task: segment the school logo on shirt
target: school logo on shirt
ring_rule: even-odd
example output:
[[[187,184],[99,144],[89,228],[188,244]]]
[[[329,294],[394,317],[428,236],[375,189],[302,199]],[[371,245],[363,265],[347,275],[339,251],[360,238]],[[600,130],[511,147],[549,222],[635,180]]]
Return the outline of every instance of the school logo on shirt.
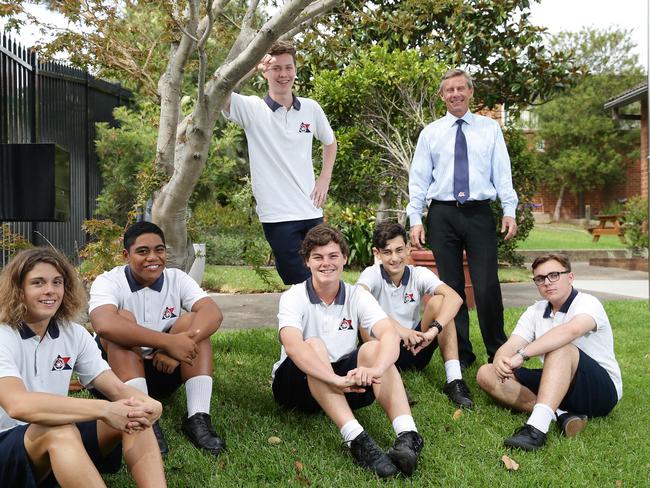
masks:
[[[415,302],[414,294],[412,293],[405,293],[404,298],[404,303],[410,303]]]
[[[53,364],[51,371],[55,371],[70,370],[72,369],[70,365],[68,364],[71,358],[69,357],[63,357],[60,355],[58,355]]]
[[[353,328],[351,319],[346,319],[344,318],[340,324],[338,330],[352,330]]]
[[[302,122],[299,129],[299,133],[311,133],[310,128],[311,123]]]
[[[168,306],[165,309],[162,316],[162,319],[169,319],[177,317],[178,316],[174,313],[175,307]]]

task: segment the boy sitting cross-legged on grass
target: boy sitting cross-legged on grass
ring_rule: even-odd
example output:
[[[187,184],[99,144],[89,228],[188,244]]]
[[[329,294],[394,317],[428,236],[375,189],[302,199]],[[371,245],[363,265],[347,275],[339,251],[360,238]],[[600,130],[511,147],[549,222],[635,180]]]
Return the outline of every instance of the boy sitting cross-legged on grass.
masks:
[[[172,394],[181,384],[185,385],[187,401],[187,416],[182,423],[182,430],[194,445],[217,457],[225,448],[225,443],[215,432],[209,415],[212,390],[213,359],[210,338],[221,325],[222,315],[217,305],[196,283],[190,276],[178,269],[166,268],[167,255],[163,231],[151,222],[136,222],[125,231],[123,252],[127,265],[117,267],[99,276],[92,285],[90,295],[90,319],[98,337],[98,341],[115,373],[127,384],[156,398]],[[168,448],[160,426],[156,423],[154,428],[161,452],[166,453]],[[181,316],[182,309],[188,312]]]
[[[342,437],[359,464],[382,477],[393,476],[400,471],[409,476],[415,470],[423,441],[415,426],[400,375],[394,364],[399,354],[399,338],[391,322],[373,297],[363,288],[346,284],[339,280],[348,256],[348,247],[342,233],[325,224],[320,224],[309,231],[302,243],[300,253],[312,275],[304,282],[293,286],[281,296],[279,308],[279,337],[282,344],[281,358],[273,367],[273,394],[278,404],[308,413],[316,413],[322,409],[340,430]],[[371,404],[376,398],[386,412],[398,436],[387,456],[357,421],[352,411]],[[360,327],[378,339],[357,347],[357,331]]]
[[[447,382],[442,389],[457,407],[473,408],[473,403],[467,386],[462,378],[454,319],[462,303],[462,299],[452,288],[440,281],[434,273],[425,267],[407,265],[406,261],[410,253],[406,232],[403,226],[396,222],[383,222],[378,224],[373,236],[373,252],[379,262],[363,271],[357,283],[370,291],[387,314],[397,322],[395,326],[402,341],[402,345],[396,365],[399,371],[414,369],[422,370],[428,365],[438,344],[444,361]],[[420,310],[422,301],[425,296],[429,297],[420,320]],[[365,331],[361,329],[361,334],[364,341],[370,340]]]
[[[546,254],[536,258],[532,265],[533,280],[544,299],[529,307],[520,318],[510,338],[496,353],[493,364],[487,364],[478,369],[477,380],[480,387],[498,401],[515,410],[532,413],[525,425],[504,441],[505,446],[533,451],[544,445],[551,421],[557,420],[565,436],[572,437],[586,427],[588,417],[606,416],[622,396],[622,385],[620,369],[614,353],[612,329],[603,306],[594,296],[575,290],[572,286],[574,278],[568,257],[557,254]],[[522,367],[527,358],[539,355],[543,362],[543,369],[530,369]]]

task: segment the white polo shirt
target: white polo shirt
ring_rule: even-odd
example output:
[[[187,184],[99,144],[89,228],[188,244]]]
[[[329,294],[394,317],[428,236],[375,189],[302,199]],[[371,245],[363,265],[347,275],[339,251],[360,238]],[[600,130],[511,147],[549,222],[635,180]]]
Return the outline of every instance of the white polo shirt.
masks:
[[[111,368],[102,358],[101,354],[90,333],[80,325],[75,323],[51,321],[46,332],[41,340],[26,324],[20,329],[15,329],[5,324],[0,324],[0,377],[17,377],[22,381],[27,391],[47,393],[67,396],[72,372],[78,373],[79,381],[86,387],[101,373]],[[0,432],[26,423],[12,418],[0,406]]]
[[[588,332],[584,335],[575,339],[572,343],[595,361],[607,371],[616,388],[619,400],[622,396],[623,391],[620,368],[614,354],[612,329],[607,315],[600,301],[594,296],[574,290],[558,312],[553,313],[551,304],[547,301],[542,300],[529,307],[520,318],[513,332],[530,343],[552,329],[570,321],[577,315],[586,314],[592,317],[596,324],[596,330]]]
[[[294,285],[281,296],[278,315],[279,331],[286,327],[293,327],[301,330],[304,340],[318,336],[326,345],[331,363],[336,362],[344,356],[354,351],[357,346],[357,329],[362,326],[370,334],[374,325],[387,316],[373,297],[363,288],[340,281],[339,290],[334,302],[330,305],[323,303],[314,290],[311,278],[302,283]],[[280,360],[273,365],[272,376],[287,356],[283,345]]]
[[[437,287],[444,283],[431,271],[426,267],[406,265],[400,285],[396,287],[380,262],[374,265],[366,268],[359,277],[357,284],[366,286],[385,312],[400,323],[403,327],[413,329],[417,326],[420,320],[420,305],[424,295],[432,295]]]
[[[161,332],[169,331],[180,315],[182,310],[190,311],[195,302],[209,295],[188,275],[179,269],[171,268],[165,268],[158,280],[149,287],[145,287],[135,280],[128,266],[118,266],[96,278],[91,287],[89,305],[89,312],[100,306],[108,304],[114,305],[120,310],[127,310],[134,314],[138,324],[153,330]],[[149,354],[152,349],[148,347],[142,347],[143,355]]]
[[[293,106],[288,110],[267,96],[263,99],[256,96],[244,96],[235,93],[231,95],[230,114],[224,113],[227,118],[245,129],[248,145],[252,190],[257,203],[257,212],[261,222],[267,223],[314,219],[322,216],[322,209],[315,207],[310,196],[314,188],[315,182],[312,154],[312,144],[314,136],[325,145],[332,144],[335,140],[333,131],[320,105],[314,100],[294,96]]]

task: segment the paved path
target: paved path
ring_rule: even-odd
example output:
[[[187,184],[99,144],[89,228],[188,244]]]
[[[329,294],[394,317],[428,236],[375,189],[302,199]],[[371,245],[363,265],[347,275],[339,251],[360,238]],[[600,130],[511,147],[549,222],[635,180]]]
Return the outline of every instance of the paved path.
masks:
[[[591,266],[587,263],[573,263],[573,270],[576,276],[575,284],[576,288],[590,293],[604,301],[611,300],[628,300],[649,299],[648,272],[621,270],[623,269]],[[234,329],[268,327],[276,327],[278,306],[280,293],[263,294],[210,294],[221,309],[224,315],[223,329]],[[528,306],[540,298],[533,283],[529,281],[524,283],[510,283],[502,284],[503,303],[505,307],[517,307]]]

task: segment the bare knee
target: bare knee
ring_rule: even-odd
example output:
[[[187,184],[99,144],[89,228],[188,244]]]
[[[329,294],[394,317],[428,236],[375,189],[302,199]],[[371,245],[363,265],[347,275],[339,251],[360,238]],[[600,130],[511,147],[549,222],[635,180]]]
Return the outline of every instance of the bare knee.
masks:
[[[577,364],[579,360],[579,351],[577,347],[571,343],[569,343],[553,351],[546,353],[544,359],[544,368],[553,367],[557,365]]]
[[[486,391],[491,391],[493,388],[493,386],[497,380],[496,372],[493,364],[483,364],[479,369],[476,376],[476,380],[480,388]]]
[[[74,446],[76,443],[81,445],[81,438],[78,428],[73,424],[67,424],[55,426],[48,426],[36,424],[31,424],[25,434],[25,446],[29,452],[34,448],[41,450],[47,450],[48,452],[59,447]]]
[[[357,358],[357,364],[360,366],[370,366],[374,363],[376,358],[379,353],[380,345],[379,341],[372,341],[365,343],[360,347]]]
[[[317,353],[320,358],[326,358],[329,363],[329,354],[325,342],[321,339],[317,337],[312,337],[305,340],[305,344],[306,343]]]
[[[195,314],[194,312],[188,312],[184,313],[175,321],[170,330],[170,333],[181,333],[187,331],[190,327],[194,318]]]
[[[443,301],[443,296],[439,295],[434,295],[429,298],[424,308],[432,312],[434,319],[439,315],[442,305]],[[427,325],[428,328],[428,324]]]

